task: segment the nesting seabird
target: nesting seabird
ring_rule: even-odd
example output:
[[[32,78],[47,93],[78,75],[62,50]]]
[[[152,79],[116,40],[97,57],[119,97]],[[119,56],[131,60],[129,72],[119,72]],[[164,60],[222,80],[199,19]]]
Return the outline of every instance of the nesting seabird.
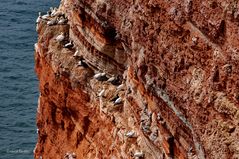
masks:
[[[51,16],[55,17],[53,16],[55,16],[59,17],[64,15],[64,13],[60,11],[56,8],[54,8],[51,14]]]
[[[57,23],[57,19],[53,19],[49,21],[48,20],[47,25],[51,26],[52,25],[56,25]]]
[[[78,66],[83,66],[83,63],[81,59],[78,63]]]
[[[44,20],[48,20],[49,16],[50,18],[50,13],[48,11],[47,14],[43,15],[41,18]]]
[[[36,52],[38,49],[38,43],[35,43],[34,46]]]
[[[69,153],[68,155],[68,159],[75,159],[76,158],[76,154],[73,152],[74,153]]]
[[[106,77],[106,73],[98,73],[94,75],[94,78],[100,81],[105,81],[109,78]]]
[[[56,12],[57,12],[57,8],[50,7],[52,8],[50,8],[51,12],[51,16],[55,16]]]
[[[78,50],[74,53],[73,57],[77,57],[79,52]]]
[[[72,48],[74,46],[72,41],[69,42],[63,46],[66,48]]]
[[[110,78],[106,81],[108,82],[111,82],[115,80],[116,78],[114,76]]]
[[[105,90],[104,89],[102,90],[101,91],[98,95],[99,97],[103,97],[105,94]]]
[[[95,79],[99,78],[103,75],[105,74],[99,73],[95,74],[94,77]]]
[[[66,24],[68,20],[65,18],[61,16],[59,19],[57,24],[60,25]]]
[[[64,156],[64,159],[68,159],[70,154],[68,151]]]
[[[83,66],[84,68],[88,68],[88,65],[87,64],[83,58],[81,58],[77,65],[79,66]]]
[[[115,105],[120,104],[122,103],[122,99],[120,97],[118,98],[114,101],[114,103]]]
[[[109,101],[113,102],[117,99],[119,98],[118,94]]]
[[[38,19],[37,17],[36,23],[39,23],[41,20],[42,19],[41,12],[38,13]]]
[[[125,88],[125,86],[126,85],[122,84],[118,86],[117,89],[119,91]]]
[[[131,131],[129,131],[124,135],[129,138],[135,137],[135,133],[132,129]]]
[[[138,151],[134,153],[134,157],[136,158],[140,158],[144,157],[144,153],[142,151]]]
[[[64,33],[62,31],[61,34],[56,37],[56,39],[58,42],[62,42],[65,38]]]

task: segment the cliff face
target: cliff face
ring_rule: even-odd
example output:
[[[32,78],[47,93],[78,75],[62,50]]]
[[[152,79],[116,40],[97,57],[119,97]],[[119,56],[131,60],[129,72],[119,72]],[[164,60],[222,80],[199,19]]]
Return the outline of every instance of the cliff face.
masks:
[[[67,24],[59,25],[47,25],[47,22],[55,18],[41,19],[37,27],[39,37],[38,42],[35,46],[35,67],[40,83],[40,93],[37,116],[38,140],[35,151],[35,158],[68,158],[72,157],[81,158],[150,158],[195,158],[210,158],[214,159],[239,158],[239,37],[239,4],[236,0],[231,1],[219,0],[213,1],[209,0],[161,1],[152,0],[148,1],[87,0],[62,0],[58,12],[64,13],[68,20]],[[69,40],[73,41],[74,47],[63,47]],[[64,41],[56,40],[60,33],[64,33]],[[107,74],[95,78],[94,75],[103,72]],[[114,81],[110,81],[111,77],[115,77]],[[116,102],[117,97],[122,100]]]

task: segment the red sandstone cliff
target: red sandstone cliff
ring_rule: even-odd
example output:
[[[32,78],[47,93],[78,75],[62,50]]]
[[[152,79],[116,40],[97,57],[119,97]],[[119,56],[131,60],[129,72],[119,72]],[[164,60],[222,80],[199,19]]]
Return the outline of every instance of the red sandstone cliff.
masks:
[[[94,159],[109,158],[113,159],[124,158],[135,158],[158,159],[168,158],[219,159],[234,159],[239,158],[239,29],[239,4],[237,0],[218,0],[214,1],[186,0],[182,1],[152,0],[146,1],[138,0],[134,1],[100,0],[62,0],[58,12],[63,12],[69,21],[65,24],[51,25],[47,22],[55,18],[41,19],[37,27],[39,36],[35,54],[35,67],[40,83],[40,93],[37,116],[38,140],[35,151],[35,158],[51,159],[62,158]],[[94,78],[95,73],[106,72],[106,77],[99,79]],[[55,39],[63,31],[65,38],[61,43]],[[72,39],[74,47],[70,48],[62,47]],[[118,96],[122,101],[118,104],[113,104]],[[106,80],[112,77],[118,78],[112,82]]]

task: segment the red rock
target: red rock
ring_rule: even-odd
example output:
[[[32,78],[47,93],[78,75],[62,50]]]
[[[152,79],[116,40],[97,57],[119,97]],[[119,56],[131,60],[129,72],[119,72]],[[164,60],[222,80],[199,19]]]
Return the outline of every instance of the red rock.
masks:
[[[47,26],[45,22],[39,23],[37,29],[39,37],[35,53],[35,69],[39,79],[39,86],[40,92],[37,116],[37,125],[39,129],[38,140],[35,151],[35,158],[62,158],[68,153],[75,153],[77,158],[132,158],[135,152],[144,152],[144,158],[162,158],[166,157],[181,158],[239,158],[238,126],[239,120],[239,89],[238,18],[237,14],[239,9],[237,3],[219,0],[215,1],[155,1],[126,1],[62,0],[59,8],[68,18],[68,25],[61,25]],[[98,81],[92,77],[98,72],[105,72],[107,77],[116,76],[124,83],[125,88],[117,91],[117,87],[106,81]],[[70,49],[64,48],[62,44],[56,42],[55,37],[62,32],[66,33],[67,38],[73,41],[75,48]],[[130,130],[134,130],[138,138],[128,139],[124,134]],[[153,142],[149,137],[155,126],[158,131],[157,137]],[[113,100],[120,97],[124,103],[118,107],[114,106]],[[77,66],[82,57],[86,63],[87,67]],[[105,97],[97,97],[102,88],[105,92]],[[77,48],[81,57],[72,57]]]

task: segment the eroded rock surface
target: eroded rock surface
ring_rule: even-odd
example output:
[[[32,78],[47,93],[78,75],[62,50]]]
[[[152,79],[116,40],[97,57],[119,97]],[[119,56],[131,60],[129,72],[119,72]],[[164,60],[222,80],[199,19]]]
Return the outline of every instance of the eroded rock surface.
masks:
[[[35,46],[35,67],[40,83],[40,92],[37,115],[38,139],[35,151],[35,158],[77,158],[81,159],[108,158],[137,158],[158,159],[171,158],[216,159],[239,158],[239,35],[239,5],[238,1],[209,0],[159,1],[154,0],[146,1],[138,0],[134,1],[100,0],[62,0],[56,14],[45,19],[41,19],[37,25],[37,30],[39,35],[38,42]],[[48,22],[60,17],[67,20],[61,24]],[[68,47],[64,45],[71,41],[74,47]],[[59,34],[64,35],[64,40],[59,40]]]

